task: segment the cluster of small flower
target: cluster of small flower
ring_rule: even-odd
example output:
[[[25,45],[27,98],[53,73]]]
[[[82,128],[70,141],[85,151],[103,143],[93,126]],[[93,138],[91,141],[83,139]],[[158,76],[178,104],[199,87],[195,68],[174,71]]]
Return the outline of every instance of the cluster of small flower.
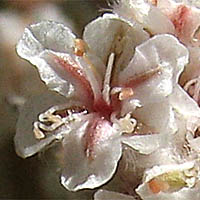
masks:
[[[66,189],[73,191],[84,189],[93,189],[106,183],[114,176],[119,176],[122,183],[127,187],[119,193],[100,190],[94,196],[95,200],[106,199],[133,199],[138,195],[142,199],[163,200],[168,199],[185,200],[200,200],[200,140],[198,136],[200,120],[200,95],[200,65],[199,59],[200,51],[200,35],[199,31],[200,23],[200,10],[198,6],[198,1],[185,0],[120,0],[112,3],[110,13],[106,13],[88,24],[85,28],[82,39],[76,38],[70,29],[58,23],[50,21],[43,21],[27,28],[17,46],[17,53],[37,67],[42,79],[50,89],[56,91],[65,97],[64,104],[60,105],[54,105],[39,115],[33,126],[33,134],[28,134],[22,130],[24,120],[19,121],[15,141],[16,151],[22,157],[26,158],[38,152],[56,141],[60,143],[62,149],[59,157],[62,169],[61,182]],[[128,193],[129,196],[121,193]]]

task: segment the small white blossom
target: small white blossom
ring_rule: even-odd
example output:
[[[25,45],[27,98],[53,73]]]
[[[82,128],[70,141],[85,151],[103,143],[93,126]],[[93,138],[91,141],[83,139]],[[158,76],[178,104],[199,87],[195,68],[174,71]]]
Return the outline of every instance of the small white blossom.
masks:
[[[26,28],[24,33],[17,46],[17,53],[37,67],[41,78],[49,88],[65,96],[59,101],[65,104],[52,103],[57,99],[53,97],[46,107],[41,105],[39,118],[30,121],[33,125],[33,131],[26,133],[25,125],[23,120],[19,120],[17,131],[15,138],[16,151],[20,156],[25,158],[35,154],[56,141],[61,144],[59,162],[62,169],[61,182],[68,190],[75,191],[88,188],[92,189],[101,186],[110,180],[116,172],[119,161],[125,162],[124,170],[119,171],[134,191],[144,199],[181,199],[185,194],[187,198],[193,191],[198,191],[199,177],[198,173],[199,160],[199,139],[196,139],[195,131],[198,130],[200,119],[200,109],[198,105],[179,84],[180,74],[192,63],[189,59],[191,50],[184,45],[189,45],[192,49],[197,44],[192,42],[197,25],[191,26],[187,36],[185,32],[189,24],[187,16],[173,11],[181,4],[174,1],[162,1],[128,0],[119,2],[113,5],[113,14],[105,14],[88,24],[85,28],[82,39],[77,38],[70,29],[59,23],[48,21],[44,21]],[[100,189],[94,196],[98,200],[106,198],[131,199],[135,198]],[[191,11],[193,17],[199,14],[199,9],[182,4],[180,5]],[[25,118],[29,111],[25,109],[21,115]],[[173,9],[166,10],[166,3],[172,5]],[[191,168],[195,168],[193,175],[188,175]],[[133,184],[135,176],[141,181]],[[141,184],[138,188],[131,186]],[[199,199],[193,194],[194,200]],[[136,162],[132,157],[137,156]],[[168,11],[176,16],[171,16]]]

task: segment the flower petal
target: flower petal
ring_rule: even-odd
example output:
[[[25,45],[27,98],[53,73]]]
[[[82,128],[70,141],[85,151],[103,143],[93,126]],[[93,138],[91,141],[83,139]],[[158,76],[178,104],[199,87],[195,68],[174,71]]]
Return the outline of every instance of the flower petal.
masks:
[[[149,38],[149,35],[145,31],[138,29],[138,28],[127,23],[120,18],[115,15],[111,14],[104,14],[103,17],[100,17],[88,24],[85,28],[83,36],[84,40],[86,41],[88,45],[95,54],[101,58],[105,65],[106,65],[109,56],[112,52],[117,56],[117,60],[115,61],[115,65],[120,69],[125,67],[128,63],[134,52],[134,48],[139,44]]]
[[[198,105],[183,89],[178,85],[175,87],[174,88],[174,92],[169,96],[169,100],[171,105],[178,113],[182,115],[185,120],[186,124],[186,129],[192,133],[194,134],[198,127],[199,127],[200,117],[200,109]]]
[[[123,116],[125,112],[126,113],[131,112],[133,117],[135,118],[138,124],[141,128],[138,127],[136,133],[139,134],[161,134],[163,135],[159,137],[164,137],[164,135],[169,136],[175,132],[177,130],[175,121],[174,116],[174,112],[172,111],[172,107],[169,103],[169,99],[160,99],[162,98],[158,99],[158,100],[151,103],[150,101],[148,104],[148,98],[147,101],[140,107],[135,109],[131,109],[131,105],[127,105],[130,104],[131,100],[123,102],[122,113]],[[145,129],[143,128],[142,127],[146,127]]]
[[[158,134],[153,134],[155,135],[141,135],[143,136],[138,135],[130,137],[124,138],[121,142],[127,145],[137,151],[142,154],[150,154],[160,147],[160,145],[162,138],[163,137]]]
[[[199,47],[188,47],[188,48],[190,55],[190,61],[181,75],[180,79],[179,83],[183,86],[189,81],[193,79],[198,77],[200,74],[200,51]]]
[[[122,151],[120,141],[116,136],[116,134],[113,130],[109,123],[101,119],[97,119],[97,116],[95,114],[91,114],[91,118],[90,122],[86,122],[83,126],[78,129],[71,132],[70,134],[66,136],[63,142],[63,150],[62,154],[65,155],[63,159],[63,170],[61,178],[61,182],[68,190],[72,191],[76,191],[82,189],[88,188],[92,189],[97,187],[107,182],[113,175],[116,170],[118,162],[121,156]],[[94,126],[94,121],[95,119],[99,120],[97,125]]]
[[[38,65],[39,71],[40,71],[42,80],[45,81],[50,88],[60,92],[63,94],[67,95],[70,87],[69,83],[58,76],[44,60],[40,58],[40,54],[46,49],[51,49],[55,51],[66,52],[72,52],[74,44],[73,39],[74,41],[75,37],[67,27],[66,29],[63,25],[53,22],[45,21],[37,24],[32,25],[28,28],[26,28],[24,34],[22,38],[19,42],[17,46],[17,52],[21,57],[26,59],[30,61],[33,65]]]
[[[195,2],[182,1],[166,0],[159,0],[157,6],[164,15],[166,15],[173,24],[175,29],[175,34],[184,44],[188,44],[196,46],[199,46],[200,39],[199,37],[200,17],[200,9],[196,7],[195,6]]]
[[[192,170],[194,166],[194,162],[187,162],[183,164],[166,165],[156,166],[146,172],[144,183],[139,186],[136,190],[136,192],[140,195],[142,199],[157,200],[169,200],[174,199],[181,200],[192,199],[197,200],[200,196],[198,187],[191,188],[194,187],[189,185],[193,182],[193,176],[189,175],[190,176],[187,176],[188,170]]]
[[[134,89],[134,98],[140,100],[142,105],[146,103],[154,102],[163,97],[165,97],[172,93],[173,87],[175,83],[177,83],[180,73],[183,71],[184,67],[188,62],[188,51],[174,36],[165,34],[163,35],[157,35],[142,44],[136,48],[135,54],[133,58],[127,67],[120,73],[119,78],[119,84],[126,87],[130,87]]]
[[[61,24],[53,22],[48,21],[44,21],[37,24],[32,25],[28,28],[26,28],[24,34],[22,38],[19,42],[17,46],[17,51],[20,56],[29,61],[37,67],[40,74],[42,80],[47,84],[50,89],[57,91],[63,95],[68,96],[72,94],[78,96],[82,95],[82,98],[84,98],[92,100],[93,96],[98,99],[100,93],[102,81],[100,76],[98,73],[94,73],[95,69],[95,64],[100,65],[98,60],[93,54],[93,59],[88,58],[85,52],[84,45],[87,45],[82,41],[77,43],[76,37],[71,31],[71,30]],[[81,52],[77,53],[75,51],[79,48]],[[76,94],[73,93],[75,89]]]
[[[178,84],[175,88],[174,86],[174,91],[169,97],[170,102],[171,104],[176,110],[187,118],[187,117],[192,116],[196,117],[200,117],[200,109],[198,105]]]
[[[33,155],[37,153],[49,145],[54,141],[57,140],[62,139],[63,129],[66,133],[70,130],[69,128],[64,126],[62,130],[59,130],[47,133],[46,137],[40,140],[35,138],[33,131],[33,122],[38,120],[38,114],[43,112],[53,105],[58,104],[62,104],[66,103],[66,98],[57,94],[54,92],[47,92],[45,94],[33,97],[28,100],[22,109],[17,123],[16,134],[14,139],[16,151],[19,156],[25,158]],[[68,102],[69,106],[70,106],[71,101]]]
[[[54,139],[52,136],[40,142],[34,137],[32,129],[32,122],[36,120],[37,120],[38,111],[39,112],[40,112],[46,109],[51,105],[55,103],[64,103],[65,99],[65,98],[58,95],[52,92],[49,92],[46,94],[34,97],[27,101],[20,113],[20,115],[17,124],[16,134],[14,139],[15,141],[15,145],[16,151],[18,155],[24,158],[28,157],[36,153],[46,146],[47,145]]]
[[[122,1],[124,0],[119,0],[119,3],[114,4],[113,8],[113,12],[117,14],[122,18],[123,18],[133,24],[136,22],[141,25],[142,29],[143,28],[152,34],[169,33],[174,33],[174,29],[173,25],[168,18],[161,13],[160,10],[148,3],[147,1],[143,0],[136,0],[134,1],[130,0]]]

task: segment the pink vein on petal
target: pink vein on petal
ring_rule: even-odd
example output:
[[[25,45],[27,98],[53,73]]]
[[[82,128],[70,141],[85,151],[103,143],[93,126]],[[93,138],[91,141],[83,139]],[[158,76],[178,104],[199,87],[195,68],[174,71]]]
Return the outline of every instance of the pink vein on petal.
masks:
[[[84,90],[89,98],[89,99],[93,100],[94,99],[94,95],[89,81],[86,78],[83,72],[77,63],[73,60],[73,64],[70,60],[70,62],[66,59],[61,58],[56,55],[54,55],[54,58],[57,63],[62,66],[67,73],[77,81],[75,82],[79,82],[80,87]]]
[[[145,73],[139,74],[134,77],[130,78],[124,85],[123,83],[123,86],[128,87],[135,88],[139,85],[147,81],[160,73],[160,68],[158,67]]]
[[[171,20],[174,25],[176,30],[179,35],[182,35],[184,32],[185,25],[187,24],[188,15],[190,14],[190,9],[184,5],[181,5],[176,8],[178,9],[176,9],[171,17]]]
[[[102,119],[104,118],[96,117],[89,126],[84,138],[85,138],[85,152],[87,157],[91,160],[93,160],[94,159],[96,155],[95,154],[95,149],[93,148],[97,147],[100,142],[104,141],[112,135],[112,127],[109,121]]]

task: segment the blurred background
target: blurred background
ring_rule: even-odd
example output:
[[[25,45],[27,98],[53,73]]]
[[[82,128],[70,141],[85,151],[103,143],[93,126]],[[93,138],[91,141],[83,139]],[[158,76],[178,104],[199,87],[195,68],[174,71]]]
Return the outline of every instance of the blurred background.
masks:
[[[15,134],[15,128],[17,120],[19,116],[19,110],[28,99],[35,96],[39,96],[47,92],[47,88],[40,80],[36,69],[27,62],[21,59],[16,55],[15,46],[22,34],[25,27],[33,23],[46,19],[64,23],[65,25],[69,27],[80,37],[84,26],[99,15],[101,15],[100,8],[107,8],[106,0],[56,0],[52,1],[48,0],[0,0],[0,199],[89,199],[94,191],[83,191],[76,193],[69,192],[62,187],[59,182],[59,176],[53,161],[52,155],[50,151],[48,153],[34,156],[25,160],[17,156],[15,152],[13,138]]]

